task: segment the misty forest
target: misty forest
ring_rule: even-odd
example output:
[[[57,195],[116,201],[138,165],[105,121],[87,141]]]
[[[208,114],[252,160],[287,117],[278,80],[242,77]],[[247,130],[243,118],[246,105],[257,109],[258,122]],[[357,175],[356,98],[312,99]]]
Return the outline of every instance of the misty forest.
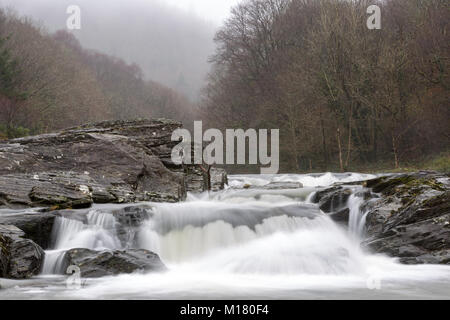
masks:
[[[448,168],[448,155],[450,118],[448,78],[449,50],[449,3],[444,0],[391,0],[382,2],[382,29],[370,31],[366,26],[368,1],[300,0],[295,1],[269,0],[264,1],[244,1],[232,9],[231,15],[214,35],[215,49],[208,57],[208,34],[197,34],[194,47],[204,38],[203,49],[197,49],[205,60],[202,64],[196,60],[197,52],[184,50],[191,56],[179,63],[198,65],[196,72],[164,69],[168,75],[160,78],[161,70],[144,72],[141,66],[97,50],[85,49],[74,35],[64,30],[48,31],[31,18],[6,9],[0,11],[1,82],[0,139],[48,132],[92,121],[146,117],[165,117],[181,121],[189,128],[194,120],[202,120],[211,128],[279,128],[282,170],[298,172],[336,170],[344,171],[373,168],[391,169],[417,165],[437,158],[435,165]],[[145,60],[145,46],[159,46],[154,36],[147,43],[141,30],[135,44],[127,41],[123,31],[116,36],[125,44],[144,52],[135,59]],[[205,27],[201,22],[192,23],[190,34]],[[166,45],[167,54],[174,55],[175,47]],[[178,22],[177,30],[190,22]],[[208,75],[205,65],[209,60],[211,66]],[[111,29],[115,37],[118,26]],[[146,70],[151,69],[151,64],[147,61]],[[202,87],[201,76],[206,79]],[[189,36],[182,34],[170,37]]]
[[[450,30],[450,0],[222,0],[0,0],[0,299],[450,299]],[[195,164],[175,161],[173,149],[187,140],[190,147],[208,140],[194,130],[199,122],[204,130],[242,132],[241,145],[247,145],[244,130],[252,129],[279,134],[279,149],[270,144],[271,159],[279,151],[279,173],[258,170],[268,163],[231,165],[205,163],[201,157]],[[81,6],[80,27],[72,30],[66,22],[73,1]],[[173,139],[173,132],[184,130],[196,140]],[[257,157],[248,147],[239,159]],[[202,310],[185,308],[180,315],[196,314]],[[166,311],[176,318],[178,310],[174,308]],[[214,307],[202,315],[215,316]],[[251,312],[269,312],[264,307]]]

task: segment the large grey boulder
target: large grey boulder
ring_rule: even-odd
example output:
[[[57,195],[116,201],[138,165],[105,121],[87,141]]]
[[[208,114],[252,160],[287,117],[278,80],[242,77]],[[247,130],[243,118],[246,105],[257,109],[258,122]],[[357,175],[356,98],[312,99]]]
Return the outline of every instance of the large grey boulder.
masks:
[[[33,276],[39,274],[43,263],[45,253],[42,248],[31,240],[24,238],[25,234],[23,231],[14,226],[8,225],[0,225],[0,277],[15,279],[25,279]]]
[[[395,257],[399,257],[402,262],[410,264],[424,263],[439,264],[450,264],[450,180],[448,175],[435,173],[423,172],[419,173],[399,175],[379,178],[365,183],[375,192],[380,193],[380,198],[368,204],[365,208],[368,212],[366,223],[368,238],[362,245],[374,251],[388,254]]]
[[[122,274],[127,273],[132,273],[137,271],[148,272],[160,272],[166,270],[165,266],[161,261],[158,255],[150,251],[143,249],[133,249],[110,251],[97,251],[86,249],[73,249],[66,252],[63,259],[63,270],[65,270],[70,266],[76,266],[80,268],[82,278],[92,278]]]
[[[198,175],[198,169],[193,166],[191,171],[182,166],[178,166],[171,161],[171,149],[178,143],[171,140],[172,131],[181,127],[181,123],[165,119],[147,120],[143,119],[130,121],[106,121],[63,130],[59,132],[11,140],[0,145],[0,207],[18,208],[34,206],[56,209],[89,207],[93,203],[126,203],[139,201],[176,202],[184,199],[187,191],[200,192],[205,190],[204,175]],[[213,185],[217,188],[222,188],[227,175],[215,172]]]
[[[30,210],[23,212],[13,212],[0,214],[0,225],[9,225],[14,226],[21,230],[24,237],[31,240],[46,250],[50,245],[52,231],[56,215],[58,216],[57,212],[39,212]]]

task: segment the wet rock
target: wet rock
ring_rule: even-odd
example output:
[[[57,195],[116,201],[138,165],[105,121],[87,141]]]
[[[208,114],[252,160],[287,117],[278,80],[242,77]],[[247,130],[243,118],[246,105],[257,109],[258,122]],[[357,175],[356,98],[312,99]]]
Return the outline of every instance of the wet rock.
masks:
[[[349,221],[349,217],[350,209],[349,211],[348,207],[337,212],[332,213],[329,215],[331,219],[335,221],[336,222],[348,225]]]
[[[137,206],[133,206],[125,207],[121,209],[113,211],[112,213],[115,217],[118,223],[129,226],[137,227],[141,225],[144,221],[149,219],[152,215],[152,207],[147,205],[141,205]]]
[[[329,213],[336,212],[344,208],[349,198],[352,193],[352,190],[341,186],[335,186],[315,193],[311,200],[314,203],[318,203],[320,209],[324,212]]]
[[[366,222],[368,239],[362,245],[376,252],[384,253],[396,257],[400,257],[402,262],[410,264],[424,263],[443,264],[450,264],[450,183],[447,175],[426,172],[390,176],[368,181],[366,185],[380,194],[380,198],[368,202],[364,209],[368,212]]]
[[[81,272],[81,276],[85,278],[92,278],[116,275],[126,273],[132,273],[137,271],[146,272],[154,272],[167,270],[158,255],[150,251],[142,249],[134,249],[110,251],[97,251],[86,249],[73,249],[66,252],[64,256],[63,270],[72,265],[78,266]]]
[[[184,166],[183,170],[184,170],[186,185],[186,191],[194,193],[200,193],[208,190],[208,178],[207,174],[202,169],[197,166],[193,165]],[[211,167],[210,172],[211,191],[218,191],[224,189],[225,185],[228,183],[228,179],[226,171],[220,168]]]
[[[0,225],[0,276],[5,278],[18,279],[26,279],[38,274],[40,272],[43,262],[45,253],[42,248],[31,240],[24,238],[25,234],[23,231],[14,226],[8,225]]]
[[[394,199],[389,199],[382,197],[368,202],[362,205],[362,210],[368,213],[366,217],[366,235],[369,236],[380,234],[392,215],[392,211],[393,212],[397,210],[401,207],[401,202]]]
[[[434,218],[410,224],[396,226],[378,235],[371,239],[367,240],[362,244],[376,252],[385,253],[395,257],[399,257],[401,262],[409,264],[418,264],[422,263],[439,264],[450,264],[450,214],[446,214],[438,218]]]
[[[210,171],[211,181],[211,190],[214,191],[218,191],[224,189],[225,185],[229,184],[228,183],[228,178],[227,173],[224,169],[212,167]]]
[[[6,277],[8,269],[9,255],[9,253],[7,245],[7,240],[5,236],[3,236],[0,232],[0,278],[2,278]],[[0,224],[0,228],[2,227]]]
[[[63,130],[59,132],[11,140],[0,145],[0,207],[19,208],[34,206],[56,207],[53,209],[78,208],[88,207],[93,203],[126,203],[140,201],[173,202],[183,200],[186,195],[186,190],[200,192],[205,190],[205,177],[198,173],[198,168],[193,166],[192,174],[170,160],[171,149],[177,142],[170,141],[173,130],[181,127],[181,123],[163,119],[156,120],[106,121]],[[212,170],[212,188],[222,189],[227,176],[222,170]]]
[[[28,212],[21,212],[19,213],[15,212],[7,214],[7,213],[0,214],[0,224],[5,225],[12,225],[24,232],[24,237],[31,240],[46,250],[50,246],[52,230],[55,218],[57,214],[53,212],[36,212],[30,211]]]
[[[116,228],[117,235],[123,247],[128,248],[137,246],[136,236],[139,231],[139,227],[147,220],[153,215],[152,208],[149,206],[143,205],[138,206],[132,206],[123,208],[112,212],[118,223]]]
[[[179,170],[181,171],[179,172],[184,172],[185,176],[185,182],[186,190],[187,192],[198,193],[205,191],[207,189],[207,185],[206,178],[202,170],[199,168],[195,166],[187,166]]]
[[[366,238],[362,245],[369,250],[390,255],[394,257],[399,257],[402,262],[412,264],[423,263],[450,264],[449,258],[450,242],[449,234],[450,194],[450,175],[433,172],[420,172],[409,174],[397,174],[379,177],[371,180],[351,183],[355,185],[362,185],[361,191],[346,188],[348,183],[334,186],[318,192],[313,196],[312,201],[319,204],[320,209],[329,214],[332,219],[340,223],[348,223],[349,213],[346,202],[353,191],[357,197],[365,200],[360,209],[366,216],[365,232]]]
[[[303,185],[299,182],[272,182],[270,183],[262,186],[246,184],[241,188],[247,189],[268,190],[279,190],[294,189],[298,189],[303,188]]]

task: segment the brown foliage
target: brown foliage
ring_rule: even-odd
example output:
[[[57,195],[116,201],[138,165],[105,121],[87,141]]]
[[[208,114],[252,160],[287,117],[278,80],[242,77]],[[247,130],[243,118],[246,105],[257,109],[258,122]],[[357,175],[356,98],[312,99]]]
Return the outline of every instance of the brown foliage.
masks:
[[[284,169],[310,170],[311,162],[315,170],[342,168],[348,170],[362,163],[374,163],[378,161],[388,161],[396,165],[448,148],[450,122],[448,65],[449,61],[449,38],[448,25],[450,18],[448,0],[391,0],[377,2],[382,9],[382,30],[369,30],[366,26],[368,15],[365,10],[374,1],[314,0],[248,0],[234,9],[231,17],[216,37],[218,48],[213,60],[214,68],[204,95],[203,116],[213,127],[265,127],[281,129],[281,156]]]
[[[14,13],[0,10],[0,38],[7,38],[6,47],[18,62],[19,70],[15,76],[16,90],[25,93],[26,99],[15,101],[0,96],[0,125],[28,128],[34,133],[46,132],[87,122],[108,119],[122,119],[146,117],[168,117],[182,120],[186,119],[185,112],[186,108],[192,108],[188,100],[172,90],[157,83],[145,80],[139,67],[135,64],[127,64],[123,60],[99,53],[83,49],[76,38],[66,31],[59,31],[52,35],[28,18],[19,17]]]

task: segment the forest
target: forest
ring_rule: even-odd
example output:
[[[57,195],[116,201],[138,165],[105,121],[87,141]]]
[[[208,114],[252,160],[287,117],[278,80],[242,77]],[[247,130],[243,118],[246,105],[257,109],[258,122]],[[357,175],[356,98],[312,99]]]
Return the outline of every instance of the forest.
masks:
[[[47,132],[97,120],[165,117],[182,121],[187,128],[191,128],[194,120],[203,120],[204,127],[222,129],[280,129],[280,170],[301,172],[400,169],[437,158],[441,169],[449,170],[450,109],[449,104],[449,40],[450,3],[446,0],[352,0],[246,0],[231,9],[231,15],[215,35],[216,52],[210,57],[211,69],[200,98],[195,100],[159,83],[157,79],[147,80],[139,66],[100,52],[83,48],[75,36],[64,30],[51,33],[30,18],[22,17],[10,10],[0,9],[0,139],[4,139]],[[375,4],[381,8],[381,29],[370,30],[367,26],[367,7]]]
[[[12,10],[0,9],[0,139],[13,138],[33,134],[44,133],[89,122],[110,119],[156,118],[160,117],[175,118],[186,121],[185,114],[192,106],[188,99],[174,90],[153,81],[145,80],[139,66],[135,64],[128,64],[122,59],[91,50],[84,50],[74,35],[64,30],[51,33],[30,18],[20,16]]]
[[[285,171],[356,170],[370,167],[395,168],[422,161],[428,156],[442,154],[448,170],[450,126],[449,89],[449,39],[450,2],[445,0],[388,0],[384,1],[298,0],[252,0],[243,2],[232,10],[231,16],[214,38],[218,48],[211,60],[213,69],[204,92],[202,115],[211,127],[224,128],[280,128],[280,161]],[[369,30],[367,26],[367,7],[375,4],[381,8],[381,30]]]

